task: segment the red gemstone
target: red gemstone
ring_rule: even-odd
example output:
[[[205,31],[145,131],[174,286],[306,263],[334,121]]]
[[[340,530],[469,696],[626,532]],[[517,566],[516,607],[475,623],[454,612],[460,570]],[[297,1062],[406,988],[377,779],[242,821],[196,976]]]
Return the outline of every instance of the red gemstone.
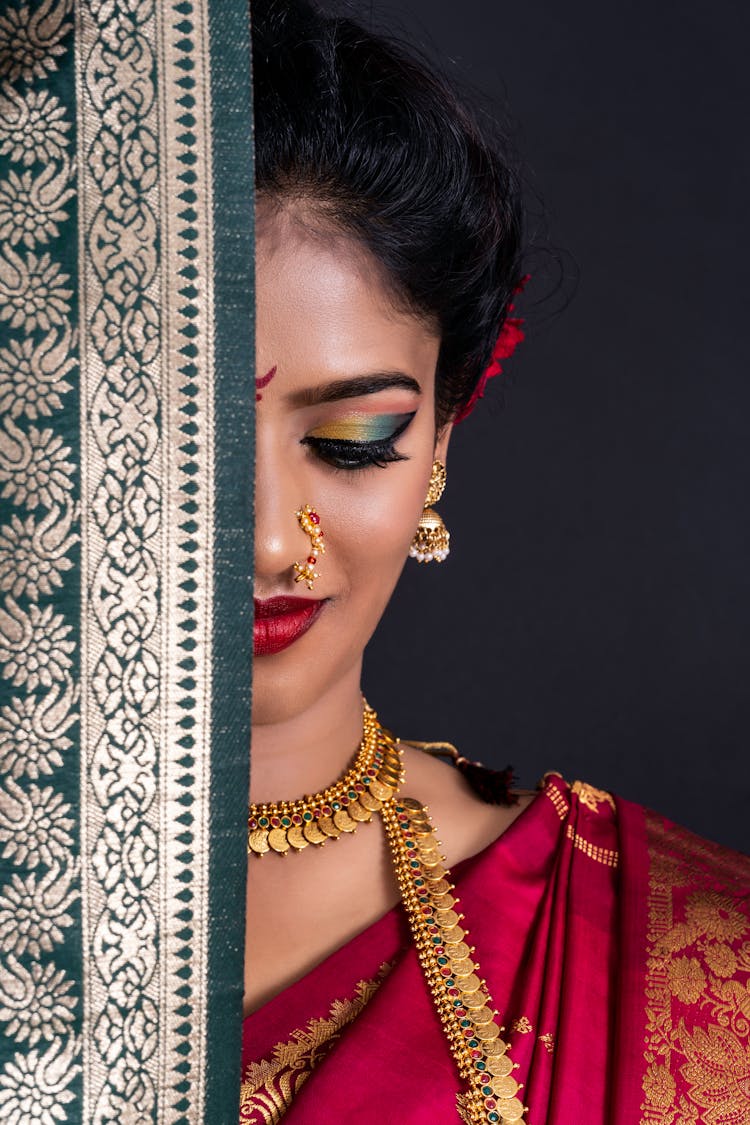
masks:
[[[298,814],[293,814],[292,818],[293,824],[298,825],[302,823],[302,819],[300,815]]]
[[[466,1010],[462,1008],[456,1008],[455,1011],[455,1015],[460,1018],[464,1018],[466,1015]]]
[[[458,989],[454,987],[455,988],[449,988],[448,991],[448,995],[455,998],[459,996],[459,991]]]
[[[486,1108],[491,1110],[496,1108],[498,1103],[494,1098],[487,1098],[484,1103]]]
[[[272,817],[271,820],[271,825],[274,827],[279,827],[280,825],[280,819],[277,817]]]
[[[316,512],[311,512],[309,516],[310,520],[313,524],[318,525],[320,521],[319,517]]]
[[[475,1059],[478,1059],[482,1057],[482,1053],[479,1049],[475,1049],[471,1051],[471,1057]]]
[[[257,824],[257,820],[254,818],[250,818],[248,822],[248,827],[252,830],[257,829],[258,825]]]
[[[315,565],[317,561],[316,557],[312,555],[308,557],[307,561],[309,565],[313,566]]]

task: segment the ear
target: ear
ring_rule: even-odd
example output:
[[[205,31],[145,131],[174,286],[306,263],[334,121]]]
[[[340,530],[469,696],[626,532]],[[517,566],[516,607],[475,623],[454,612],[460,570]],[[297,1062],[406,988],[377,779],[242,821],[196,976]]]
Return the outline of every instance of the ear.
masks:
[[[447,464],[447,450],[453,430],[453,422],[445,424],[437,433],[436,438],[434,454],[435,459],[440,460],[443,464]]]

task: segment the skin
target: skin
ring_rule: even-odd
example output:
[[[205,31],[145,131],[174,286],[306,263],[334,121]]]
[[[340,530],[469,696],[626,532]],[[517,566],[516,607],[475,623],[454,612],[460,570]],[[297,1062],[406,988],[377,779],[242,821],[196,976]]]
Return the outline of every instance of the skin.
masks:
[[[346,770],[361,737],[361,679],[363,652],[396,585],[423,507],[434,458],[446,461],[451,428],[435,433],[434,376],[440,341],[435,327],[400,306],[376,263],[363,248],[334,230],[317,228],[299,208],[261,206],[259,211],[256,257],[257,371],[275,375],[264,383],[257,416],[255,596],[262,599],[285,594],[325,599],[325,606],[308,632],[281,653],[257,657],[254,665],[252,802],[292,799],[323,789]],[[249,857],[245,1013],[257,1008],[391,908],[399,899],[378,817],[351,835],[290,857]],[[479,851],[504,831],[527,803],[504,809],[481,803],[452,766],[407,747],[405,795],[413,794],[429,805],[450,865]],[[341,425],[367,435],[384,415],[411,414],[415,416],[394,446],[405,460],[356,470],[331,467],[304,438],[340,432]],[[319,513],[327,544],[312,593],[294,582],[293,562],[306,557],[308,544],[293,513],[307,502]],[[326,402],[314,401],[332,384],[384,374],[415,383]]]

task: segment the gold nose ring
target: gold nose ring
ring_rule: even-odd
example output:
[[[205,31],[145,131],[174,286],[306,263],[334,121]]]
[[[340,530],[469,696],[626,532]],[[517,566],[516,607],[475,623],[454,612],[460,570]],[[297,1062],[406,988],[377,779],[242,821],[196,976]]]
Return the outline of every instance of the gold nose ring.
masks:
[[[323,542],[323,532],[320,527],[320,518],[317,513],[310,505],[306,504],[294,513],[303,532],[309,536],[311,544],[310,552],[304,563],[296,561],[292,564],[295,572],[295,583],[304,581],[308,589],[312,591],[314,582],[320,575],[315,569],[319,555],[325,553],[325,546]]]

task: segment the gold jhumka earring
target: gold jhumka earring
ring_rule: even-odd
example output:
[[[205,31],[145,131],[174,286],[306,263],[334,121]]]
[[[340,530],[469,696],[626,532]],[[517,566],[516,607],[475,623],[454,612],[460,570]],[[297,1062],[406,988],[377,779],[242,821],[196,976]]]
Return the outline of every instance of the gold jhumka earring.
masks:
[[[320,518],[311,505],[307,504],[295,513],[302,531],[309,536],[311,544],[310,552],[304,563],[294,561],[293,566],[295,573],[295,584],[304,580],[308,589],[312,590],[315,579],[321,577],[315,569],[319,555],[325,553],[325,546],[323,542],[323,532],[320,527]]]
[[[431,506],[439,501],[443,493],[447,478],[446,468],[442,462],[434,460],[423,512],[409,550],[409,556],[421,563],[434,561],[441,562],[447,558],[450,550],[450,535],[441,517]]]

